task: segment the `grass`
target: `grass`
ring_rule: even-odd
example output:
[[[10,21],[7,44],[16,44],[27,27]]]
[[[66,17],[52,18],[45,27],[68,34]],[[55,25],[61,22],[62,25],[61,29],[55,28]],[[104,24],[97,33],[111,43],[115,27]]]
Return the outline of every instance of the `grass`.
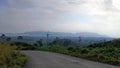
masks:
[[[13,47],[8,44],[7,43],[3,44],[0,43],[0,68],[22,68],[22,67],[27,59],[27,56],[23,54],[20,53],[20,51],[16,50],[16,47]]]
[[[19,47],[17,42],[17,48],[23,50],[34,50],[49,51],[54,52],[61,53],[69,55],[78,57],[91,60],[101,62],[110,64],[115,65],[119,65],[120,67],[120,39],[116,39],[116,40],[105,42],[92,44],[88,46],[67,46],[57,45],[39,46],[27,45],[24,43],[18,43],[20,44]]]
[[[78,57],[91,60],[97,61],[110,64],[115,65],[119,65],[120,67],[120,48],[114,47],[108,47],[110,48],[106,47],[100,47],[102,48],[98,47],[94,48],[93,47],[85,46],[70,46],[66,47],[57,45],[54,45],[50,46],[44,46],[40,48],[40,50],[45,51],[49,51],[54,52],[61,53],[69,55]]]

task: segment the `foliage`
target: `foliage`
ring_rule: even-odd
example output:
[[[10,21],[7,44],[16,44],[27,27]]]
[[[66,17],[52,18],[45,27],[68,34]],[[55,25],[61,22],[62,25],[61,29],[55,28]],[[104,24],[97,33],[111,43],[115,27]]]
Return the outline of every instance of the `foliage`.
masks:
[[[41,39],[37,41],[37,42],[40,47],[43,46],[43,42],[42,41],[44,40]]]
[[[60,45],[61,43],[61,42],[60,38],[56,37],[52,43],[49,45]]]
[[[18,36],[17,38],[18,40],[22,40],[24,38],[22,36]]]
[[[67,54],[68,53],[68,49],[67,51],[66,48],[62,46],[58,45],[53,45],[49,46],[44,46],[39,49],[45,51],[50,51],[55,52]]]
[[[0,37],[3,39],[5,39],[6,35],[5,37],[5,34],[2,34]]]
[[[0,44],[0,68],[22,68],[23,65],[27,59],[27,57],[19,52],[19,51],[16,50],[15,47],[12,47],[8,44]]]
[[[106,63],[112,64],[115,65],[120,65],[120,39],[116,39],[116,40],[106,42],[98,43],[93,44],[88,46],[70,46],[70,45],[68,46],[67,44],[63,46],[58,44],[58,43],[56,40],[54,45],[50,45],[46,46],[48,45],[41,46],[37,46],[37,44],[32,45],[22,42],[16,42],[13,44],[17,46],[17,49],[28,50],[37,50],[48,51],[60,53],[66,54],[78,57],[87,59],[101,62]],[[67,43],[70,41],[65,42]]]
[[[38,47],[24,42],[14,42],[10,44],[13,46],[14,46],[18,47],[15,49],[20,50],[34,50]]]
[[[7,41],[11,41],[11,37],[7,37],[6,40]]]
[[[68,46],[64,47],[66,46],[55,45],[49,46],[45,46],[41,47],[41,49],[39,50],[49,51],[62,53],[74,56],[83,58],[91,60],[98,61],[105,63],[107,63],[115,65],[120,65],[120,40],[119,39],[115,40],[106,42],[98,43],[87,46]]]

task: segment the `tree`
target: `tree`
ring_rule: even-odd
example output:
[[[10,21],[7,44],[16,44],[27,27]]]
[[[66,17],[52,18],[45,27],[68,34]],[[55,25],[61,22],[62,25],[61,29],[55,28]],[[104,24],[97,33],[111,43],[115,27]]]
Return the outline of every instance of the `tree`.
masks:
[[[11,41],[11,37],[7,37],[6,40],[7,41]]]
[[[6,37],[5,34],[2,34],[1,37],[3,39],[7,38]]]
[[[22,40],[24,38],[22,36],[18,36],[17,38],[18,40]]]
[[[37,42],[41,48],[42,45],[43,46],[42,40],[43,41],[42,39],[38,40]]]
[[[64,39],[63,45],[66,46],[72,45],[72,41],[68,39]]]
[[[60,41],[59,37],[56,37],[52,43],[52,45],[60,45]]]
[[[35,46],[38,46],[38,44],[36,43],[32,44]]]

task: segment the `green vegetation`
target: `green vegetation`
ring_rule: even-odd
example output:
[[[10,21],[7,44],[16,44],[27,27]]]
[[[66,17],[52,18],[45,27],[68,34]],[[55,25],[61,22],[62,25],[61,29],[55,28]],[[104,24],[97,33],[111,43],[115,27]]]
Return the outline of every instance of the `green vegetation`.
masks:
[[[17,49],[24,50],[34,50],[49,51],[54,52],[61,53],[69,55],[78,57],[87,59],[101,62],[115,65],[120,65],[120,39],[116,39],[118,40],[109,41],[107,42],[97,43],[87,46],[69,46],[71,45],[63,46],[59,44],[60,43],[55,41],[53,45],[42,45],[41,47],[41,41],[40,43],[39,41],[40,44],[36,44],[32,45],[26,43],[20,42],[16,42],[11,45],[13,45],[17,46]],[[66,42],[65,44],[69,43],[70,42]]]
[[[56,52],[66,54],[78,57],[87,59],[101,62],[115,65],[120,65],[120,40],[114,40],[112,41],[105,42],[101,43],[98,43],[87,46],[65,46],[67,47],[57,45],[45,46],[44,46],[39,49],[45,51],[49,51]]]
[[[18,36],[17,38],[18,40],[22,40],[24,38],[22,36]]]
[[[33,45],[23,42],[14,42],[12,43],[11,44],[11,45],[16,47],[17,50],[36,50],[38,46],[36,45],[37,46]]]
[[[26,56],[22,54],[17,50],[16,49],[16,48],[9,45],[10,44],[4,44],[6,43],[2,44],[4,43],[1,44],[0,42],[0,68],[22,68],[23,65],[27,59],[27,56]]]
[[[39,50],[46,51],[56,52],[61,53],[67,54],[68,53],[68,49],[67,51],[66,48],[63,46],[56,45],[52,45],[50,46],[43,46],[40,48],[39,49]]]

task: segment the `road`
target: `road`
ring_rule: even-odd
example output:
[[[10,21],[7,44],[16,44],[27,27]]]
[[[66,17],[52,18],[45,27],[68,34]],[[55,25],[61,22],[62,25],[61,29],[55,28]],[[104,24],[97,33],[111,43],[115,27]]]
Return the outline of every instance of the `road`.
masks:
[[[117,67],[118,66],[114,66],[110,65],[97,62],[85,60],[86,59],[82,59],[74,57],[61,54],[49,52],[37,51],[22,51],[23,53],[29,56],[29,59],[27,63],[26,63],[24,68],[120,68],[119,66]]]

